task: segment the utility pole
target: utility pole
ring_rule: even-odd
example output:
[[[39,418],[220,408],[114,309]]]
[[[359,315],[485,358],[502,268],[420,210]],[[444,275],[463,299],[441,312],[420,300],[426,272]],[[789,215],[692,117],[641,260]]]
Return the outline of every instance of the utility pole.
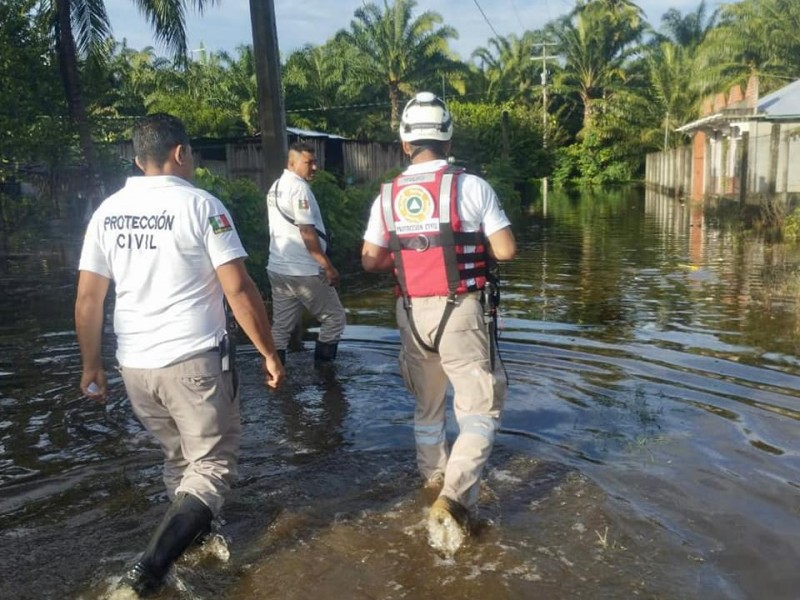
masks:
[[[548,57],[547,50],[547,46],[555,46],[556,42],[541,41],[543,42],[533,44],[533,47],[542,47],[542,70],[541,74],[542,98],[543,149],[547,149],[548,114],[547,111],[548,107],[547,88],[547,61]],[[542,177],[543,211],[546,217],[547,211],[548,177]]]
[[[249,0],[250,8],[257,87],[257,99],[261,137],[262,163],[264,167],[264,179],[261,186],[265,191],[280,174],[285,164],[287,150],[286,129],[286,122],[281,89],[281,76],[276,21],[273,0]]]
[[[548,56],[547,51],[547,46],[553,46],[557,43],[544,41],[539,43],[534,43],[533,46],[542,48],[542,54],[541,58],[542,62],[541,83],[542,87],[542,96],[543,102],[542,106],[543,116],[543,147],[547,148],[547,110],[548,106],[547,87],[547,58],[554,58],[554,56]]]

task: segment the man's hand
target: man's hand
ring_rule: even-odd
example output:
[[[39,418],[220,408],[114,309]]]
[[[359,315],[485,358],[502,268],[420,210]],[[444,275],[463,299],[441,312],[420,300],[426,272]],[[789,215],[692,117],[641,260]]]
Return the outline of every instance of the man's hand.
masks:
[[[94,400],[101,404],[105,403],[107,388],[107,381],[105,373],[101,367],[97,369],[84,369],[81,378],[80,387],[83,394],[89,398]]]
[[[217,267],[217,275],[235,318],[237,322],[261,355],[264,356],[265,385],[273,389],[278,388],[285,376],[284,368],[276,352],[271,332],[271,327],[263,301],[255,284],[247,273],[243,259],[236,259]]]
[[[277,389],[282,383],[285,377],[285,372],[284,367],[277,354],[267,355],[264,359],[265,381],[266,386],[272,389]]]
[[[324,270],[326,276],[328,281],[329,285],[334,287],[338,286],[340,279],[340,275],[337,269],[330,263]]]

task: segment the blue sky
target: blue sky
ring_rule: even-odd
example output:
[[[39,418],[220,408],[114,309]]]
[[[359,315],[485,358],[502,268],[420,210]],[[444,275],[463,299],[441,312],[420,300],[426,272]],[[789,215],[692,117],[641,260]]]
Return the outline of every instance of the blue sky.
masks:
[[[477,5],[475,0],[417,0],[416,14],[429,10],[437,12],[444,18],[444,22],[459,31],[459,38],[451,43],[451,47],[464,59],[468,59],[472,51],[486,44],[496,33],[503,36],[513,33],[518,35],[529,29],[536,29],[570,11],[575,0],[478,0]],[[348,28],[356,8],[362,5],[362,0],[274,0],[280,50],[283,56],[307,44],[321,45],[341,29]],[[210,51],[223,50],[233,52],[238,45],[252,43],[248,0],[222,0],[217,6],[207,9],[202,17],[193,12],[188,13],[187,26],[190,49],[197,49],[202,45]],[[154,44],[150,27],[137,10],[132,0],[106,0],[114,37],[119,40],[126,38],[130,47],[138,49],[153,45],[158,53],[163,53],[163,49]],[[641,0],[637,3],[645,11],[648,21],[655,27],[659,27],[662,13],[673,7],[684,13],[696,10],[700,0]],[[706,0],[710,10],[718,5],[719,0]],[[376,4],[382,6],[384,0],[376,0]]]

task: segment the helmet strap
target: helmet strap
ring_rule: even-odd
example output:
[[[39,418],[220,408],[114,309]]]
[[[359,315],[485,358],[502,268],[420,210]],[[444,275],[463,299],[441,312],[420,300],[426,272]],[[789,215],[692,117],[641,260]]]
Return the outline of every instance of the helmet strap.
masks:
[[[412,149],[410,156],[411,161],[424,151],[429,151],[435,154],[439,158],[445,158],[444,145],[439,143],[429,143],[417,145],[412,143],[411,145]]]

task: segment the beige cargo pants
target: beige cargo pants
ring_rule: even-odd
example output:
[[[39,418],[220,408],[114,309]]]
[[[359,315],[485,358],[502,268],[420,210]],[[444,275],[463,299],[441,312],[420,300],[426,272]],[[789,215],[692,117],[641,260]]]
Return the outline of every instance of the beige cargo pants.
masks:
[[[447,323],[437,354],[429,352],[419,345],[410,328],[402,297],[397,300],[396,312],[401,338],[400,366],[407,387],[416,396],[415,435],[418,466],[425,480],[444,473],[443,494],[470,509],[477,503],[482,473],[493,446],[495,434],[498,428],[507,386],[505,371],[498,355],[492,370],[490,356],[491,339],[480,301],[480,291],[460,295]],[[412,299],[412,314],[418,333],[425,344],[432,346],[447,300],[444,296]],[[460,431],[449,452],[445,435],[446,395],[448,383],[452,386],[454,394],[454,411]]]
[[[160,369],[140,369],[119,367],[134,412],[144,426],[160,443],[164,456],[164,470],[163,477],[170,500],[179,492],[188,492],[203,501],[215,515],[219,513],[236,472],[242,430],[240,421],[238,388],[233,371],[222,372],[220,354],[214,349]]]

